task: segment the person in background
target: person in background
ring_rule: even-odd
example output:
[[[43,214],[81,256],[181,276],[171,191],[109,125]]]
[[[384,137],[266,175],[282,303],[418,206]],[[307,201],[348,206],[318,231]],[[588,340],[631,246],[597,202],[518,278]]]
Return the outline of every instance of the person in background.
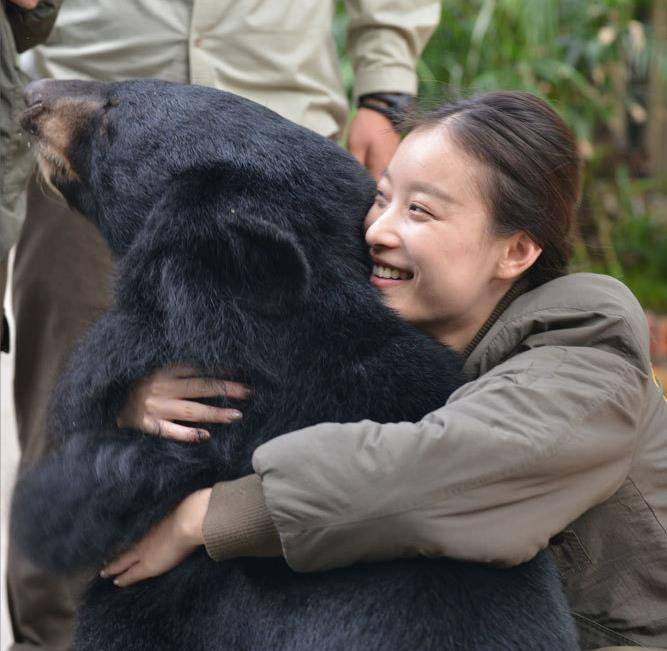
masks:
[[[334,3],[311,0],[243,3],[223,0],[213,3],[200,0],[137,0],[119,7],[116,0],[67,0],[47,43],[29,52],[21,61],[32,78],[71,78],[113,80],[150,77],[216,87],[258,101],[286,117],[329,138],[341,138],[348,113],[332,31]],[[114,263],[94,227],[67,208],[62,201],[43,191],[34,178],[29,185],[26,220],[16,251],[13,280],[16,337],[15,400],[22,465],[34,462],[51,446],[47,423],[49,396],[76,340],[109,303],[109,279]],[[355,77],[353,99],[359,108],[349,127],[348,149],[378,178],[400,141],[392,125],[417,91],[416,61],[439,20],[440,4],[437,0],[347,0],[348,49]],[[9,602],[16,643],[13,649],[37,648],[58,650],[68,648],[78,582],[54,578],[35,568],[12,543],[10,535],[8,570]]]
[[[5,353],[9,351],[9,333],[4,311],[3,301],[7,277],[8,253],[17,239],[25,210],[25,186],[34,162],[28,151],[27,143],[18,127],[16,117],[23,108],[22,89],[27,79],[19,66],[17,55],[45,40],[55,21],[61,0],[2,0],[0,8],[0,161],[2,168],[0,175],[0,350]]]

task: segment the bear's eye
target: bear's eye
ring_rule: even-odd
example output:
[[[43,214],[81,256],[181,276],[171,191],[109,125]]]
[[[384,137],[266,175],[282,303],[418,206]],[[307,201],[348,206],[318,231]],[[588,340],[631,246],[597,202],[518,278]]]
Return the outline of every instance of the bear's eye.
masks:
[[[100,133],[109,139],[113,134],[113,127],[111,123],[109,112],[113,106],[105,105],[102,109],[98,119],[98,128]]]
[[[119,98],[113,98],[109,98],[106,103],[103,107],[104,110],[108,110],[115,107],[119,106],[120,102]]]

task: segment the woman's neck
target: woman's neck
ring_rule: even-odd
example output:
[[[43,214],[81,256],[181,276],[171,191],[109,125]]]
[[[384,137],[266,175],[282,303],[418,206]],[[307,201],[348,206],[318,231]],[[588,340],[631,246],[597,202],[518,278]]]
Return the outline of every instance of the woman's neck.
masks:
[[[524,278],[520,278],[509,287],[505,286],[488,300],[484,305],[480,305],[475,314],[470,315],[464,324],[459,322],[456,327],[452,327],[448,332],[443,333],[438,337],[439,341],[467,357],[490,329],[504,311],[517,297],[530,289],[530,282]]]

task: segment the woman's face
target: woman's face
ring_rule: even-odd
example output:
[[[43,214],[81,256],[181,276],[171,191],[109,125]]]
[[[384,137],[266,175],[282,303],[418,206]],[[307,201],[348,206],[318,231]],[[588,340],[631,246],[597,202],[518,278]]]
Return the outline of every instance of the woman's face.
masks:
[[[366,236],[374,263],[372,283],[381,290],[386,304],[405,319],[444,343],[465,346],[486,319],[508,286],[507,281],[497,277],[498,264],[505,251],[506,240],[493,235],[487,206],[481,193],[483,166],[465,154],[451,140],[445,126],[411,132],[402,142],[378,185],[377,197],[365,220]]]

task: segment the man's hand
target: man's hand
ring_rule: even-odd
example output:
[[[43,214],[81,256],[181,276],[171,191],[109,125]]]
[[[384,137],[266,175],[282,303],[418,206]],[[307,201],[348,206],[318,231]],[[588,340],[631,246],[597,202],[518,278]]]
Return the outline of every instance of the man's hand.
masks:
[[[31,10],[36,8],[40,1],[41,0],[9,0],[14,4],[23,9],[27,10]]]
[[[375,110],[364,108],[359,108],[350,125],[347,145],[350,152],[360,163],[368,168],[373,177],[377,180],[388,165],[400,142],[400,136],[395,132],[389,119]]]
[[[199,546],[203,544],[202,526],[212,490],[208,487],[190,495],[169,515],[159,523],[139,542],[132,548],[104,567],[100,574],[103,578],[114,577],[114,584],[120,587],[125,587],[147,578],[160,575],[176,567]]]

